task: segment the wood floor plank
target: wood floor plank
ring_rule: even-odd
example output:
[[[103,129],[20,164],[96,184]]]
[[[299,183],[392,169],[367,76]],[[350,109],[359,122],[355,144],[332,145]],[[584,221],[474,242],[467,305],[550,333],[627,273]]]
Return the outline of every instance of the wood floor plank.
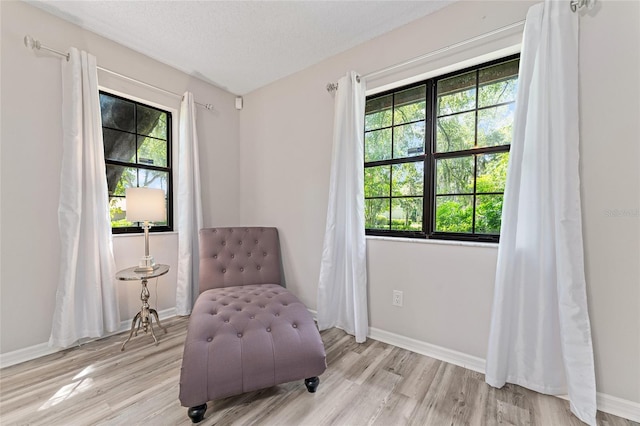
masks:
[[[411,415],[415,409],[418,401],[414,399],[397,392],[392,392],[385,404],[380,411],[377,416],[369,421],[368,425],[383,426],[394,425],[398,426],[410,424],[409,420]]]
[[[406,364],[413,366],[409,369],[397,372],[403,377],[403,381],[399,387],[398,392],[417,401],[422,401],[425,397],[431,385],[442,362],[434,359],[416,354]]]
[[[423,399],[417,404],[415,409],[410,418],[410,423],[418,425],[439,424],[447,423],[448,418],[448,414],[447,406],[449,402],[447,398],[447,391],[449,384],[454,378],[452,369],[447,368],[447,364],[440,362],[436,371],[433,379]]]
[[[492,388],[484,382],[484,375],[370,339],[361,345],[341,330],[335,328],[321,332],[327,355],[328,367],[315,394],[308,393],[302,380],[211,402],[201,425],[320,426],[469,425],[488,426],[501,425],[562,426],[583,425],[570,411],[568,402],[509,384],[501,389]],[[87,425],[192,425],[178,399],[180,368],[188,318],[176,318],[166,321],[169,333],[158,333],[159,345],[155,346],[151,337],[143,333],[129,342],[124,352],[119,351],[127,333],[95,341],[38,359],[0,370],[0,425],[82,426]],[[599,412],[597,418],[600,426],[640,426],[625,419]]]

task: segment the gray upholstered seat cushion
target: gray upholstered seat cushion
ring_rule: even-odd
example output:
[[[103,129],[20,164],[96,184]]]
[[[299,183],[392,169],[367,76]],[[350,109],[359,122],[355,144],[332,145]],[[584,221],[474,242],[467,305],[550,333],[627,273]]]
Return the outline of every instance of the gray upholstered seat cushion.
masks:
[[[191,317],[184,354],[181,378],[180,399],[183,406],[191,407],[203,404],[208,401],[301,379],[320,375],[326,368],[325,351],[314,321],[305,306],[292,294],[280,285],[271,284],[219,288],[208,290],[201,294],[196,303]]]

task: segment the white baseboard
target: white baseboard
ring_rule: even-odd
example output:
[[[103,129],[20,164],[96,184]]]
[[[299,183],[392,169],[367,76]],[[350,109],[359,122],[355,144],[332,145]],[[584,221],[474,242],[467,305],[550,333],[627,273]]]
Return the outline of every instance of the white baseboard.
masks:
[[[640,423],[640,403],[635,402],[623,399],[602,393],[597,393],[596,398],[597,406],[600,411],[615,415],[636,422]]]
[[[0,368],[4,368],[51,354],[58,352],[65,349],[60,347],[50,347],[47,342],[25,348],[5,353],[0,355]],[[120,325],[117,331],[105,334],[102,338],[130,330],[132,318],[130,319],[121,321]],[[167,319],[176,316],[176,308],[172,307],[158,312],[160,319]],[[93,337],[92,339],[82,340],[80,344],[85,344],[98,339]]]
[[[449,349],[376,328],[370,327],[368,334],[369,338],[376,340],[436,359],[466,368],[470,370],[485,374],[486,362],[484,359],[473,356]],[[606,394],[598,392],[596,396],[598,410],[636,422],[640,422],[640,404],[632,401],[623,399]],[[317,312],[313,310],[309,309],[314,319],[317,320]],[[569,399],[565,396],[557,396],[564,399]]]
[[[597,392],[596,395],[597,410],[636,422],[640,422],[640,404],[627,400],[611,396],[603,393]],[[569,401],[568,395],[554,395],[557,397]]]
[[[48,355],[62,350],[61,348],[51,347],[46,343],[43,343],[6,353],[0,355],[0,367],[3,368]]]
[[[367,336],[372,339],[408,350],[413,352],[456,365],[484,374],[485,370],[485,360],[480,358],[449,349],[438,346],[373,327],[369,327]],[[315,321],[317,321],[317,310],[308,309]]]
[[[472,370],[484,374],[485,370],[485,360],[477,357],[460,352],[435,345],[375,328],[369,327],[368,337],[395,346],[423,355]]]

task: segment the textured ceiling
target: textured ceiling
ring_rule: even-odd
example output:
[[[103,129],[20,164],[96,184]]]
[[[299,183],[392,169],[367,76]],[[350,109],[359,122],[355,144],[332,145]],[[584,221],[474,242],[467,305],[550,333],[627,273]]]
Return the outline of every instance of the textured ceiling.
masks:
[[[452,2],[452,0],[408,1],[106,1],[53,1],[25,0],[31,4],[123,45],[236,94],[245,94],[437,10]],[[68,46],[50,46],[63,49]]]

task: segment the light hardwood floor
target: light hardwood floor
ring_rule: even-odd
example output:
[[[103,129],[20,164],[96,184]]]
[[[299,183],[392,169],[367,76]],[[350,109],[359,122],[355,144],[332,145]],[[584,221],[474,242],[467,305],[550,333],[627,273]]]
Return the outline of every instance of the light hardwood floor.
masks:
[[[352,338],[336,328],[322,333],[327,353],[328,370],[322,375],[317,394],[308,394],[302,381],[287,384],[210,403],[202,425],[420,425],[582,425],[580,421],[571,415],[566,401],[511,385],[498,390],[484,384],[484,375],[370,339],[364,344],[356,344]],[[0,370],[0,425],[187,425],[192,424],[178,401],[178,383],[187,318],[175,318],[166,322],[170,333],[158,335],[160,343],[156,348],[151,337],[142,334],[130,341],[124,353],[119,350],[126,335],[120,334],[35,360]],[[599,411],[598,420],[602,426],[639,425]]]

